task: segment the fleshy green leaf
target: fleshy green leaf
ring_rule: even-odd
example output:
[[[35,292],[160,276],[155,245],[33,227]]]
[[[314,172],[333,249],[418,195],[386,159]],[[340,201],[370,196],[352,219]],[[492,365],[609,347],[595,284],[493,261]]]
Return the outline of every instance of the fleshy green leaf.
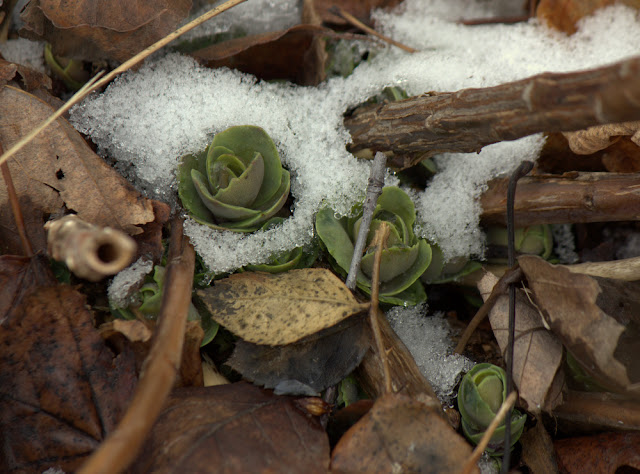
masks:
[[[264,176],[264,162],[260,154],[256,153],[255,158],[243,172],[240,176],[231,178],[226,187],[218,190],[214,197],[218,201],[227,204],[240,207],[248,207],[252,205],[257,195]],[[224,158],[231,155],[223,155]]]

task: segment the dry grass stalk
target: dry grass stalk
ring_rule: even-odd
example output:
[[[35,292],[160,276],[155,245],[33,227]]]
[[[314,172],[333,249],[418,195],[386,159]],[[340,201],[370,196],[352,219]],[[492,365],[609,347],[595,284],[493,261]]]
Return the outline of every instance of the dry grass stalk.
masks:
[[[183,236],[182,220],[174,218],[171,224],[171,237],[161,313],[153,346],[142,368],[140,381],[125,415],[116,428],[86,462],[78,472],[82,474],[99,473],[111,474],[122,472],[134,459],[161,411],[173,386],[180,367],[188,309],[191,300],[192,284],[195,265],[195,252],[187,237]]]
[[[77,276],[94,282],[115,274],[128,266],[134,257],[137,247],[136,241],[121,231],[107,227],[102,228],[86,222],[75,215],[68,215],[59,219],[47,222],[44,227],[47,231],[48,249],[49,256],[55,260],[64,262],[70,270]]]

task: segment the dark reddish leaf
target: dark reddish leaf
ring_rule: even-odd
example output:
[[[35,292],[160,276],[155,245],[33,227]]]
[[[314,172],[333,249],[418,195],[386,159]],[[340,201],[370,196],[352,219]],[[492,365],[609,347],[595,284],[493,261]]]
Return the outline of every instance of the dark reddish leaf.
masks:
[[[377,472],[381,473],[404,472],[460,472],[472,450],[463,438],[456,433],[437,411],[441,406],[430,407],[421,402],[399,394],[387,394],[378,399],[368,413],[343,436],[333,451],[331,465],[332,473],[351,472]]]
[[[93,61],[111,59],[123,62],[146,47],[154,43],[174,30],[187,15],[191,7],[191,0],[69,0],[62,2],[58,0],[33,0],[27,4],[21,16],[25,24],[19,34],[31,39],[45,40],[52,44],[54,54],[59,56]]]
[[[294,390],[290,391],[284,386],[284,382],[298,381],[318,393],[337,383],[351,373],[359,364],[370,346],[369,333],[362,316],[353,316],[344,321],[295,343],[284,346],[270,346],[253,344],[241,340],[237,342],[235,349],[228,363],[232,368],[242,374],[244,378],[267,388],[274,388],[281,393],[301,393]]]
[[[599,473],[615,473],[619,467],[628,466],[640,470],[640,433],[634,432],[632,433],[605,433],[593,436],[570,438],[555,442],[558,464],[561,472],[581,474],[586,472]]]
[[[263,80],[284,79],[304,85],[316,85],[324,79],[324,68],[325,56],[324,49],[321,44],[323,36],[333,35],[332,31],[323,27],[304,23],[285,30],[238,38],[215,44],[190,54],[212,68],[225,67],[237,69],[254,75]]]
[[[135,384],[133,361],[123,354],[115,358],[106,346],[93,326],[92,315],[86,308],[85,297],[69,286],[39,287],[25,298],[12,317],[0,326],[0,415],[0,426],[3,448],[0,452],[0,464],[6,470],[41,472],[49,467],[57,466],[66,471],[75,470],[115,426],[125,409]]]
[[[130,472],[139,473],[230,472],[288,472],[327,473],[329,461],[329,447],[326,433],[315,419],[299,410],[291,397],[277,396],[246,383],[200,388],[179,389],[174,392]]]

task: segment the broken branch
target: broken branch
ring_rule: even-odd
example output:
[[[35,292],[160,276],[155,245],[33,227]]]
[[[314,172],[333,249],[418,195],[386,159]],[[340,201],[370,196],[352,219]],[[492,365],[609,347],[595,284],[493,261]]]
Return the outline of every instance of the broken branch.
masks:
[[[383,152],[389,156],[393,167],[409,167],[424,158],[445,152],[478,152],[486,145],[506,140],[513,140],[539,132],[572,131],[600,124],[629,121],[640,119],[640,56],[607,67],[570,73],[545,73],[522,80],[488,88],[468,89],[455,92],[431,93],[399,101],[360,107],[343,121],[353,140],[348,149],[359,157],[371,158],[375,152]]]

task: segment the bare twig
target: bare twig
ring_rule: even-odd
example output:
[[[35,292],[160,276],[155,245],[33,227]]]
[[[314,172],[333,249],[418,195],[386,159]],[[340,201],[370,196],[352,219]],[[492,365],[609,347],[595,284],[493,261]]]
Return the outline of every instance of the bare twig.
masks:
[[[505,417],[511,410],[517,399],[517,395],[515,391],[510,393],[501,406],[495,417],[490,424],[476,447],[466,462],[462,470],[462,474],[467,474],[473,471],[479,459],[489,443],[492,436]],[[505,450],[508,451],[509,449],[505,443]]]
[[[564,265],[567,269],[573,273],[577,273],[606,278],[616,279],[626,281],[636,281],[640,280],[640,257],[632,257],[634,258],[622,259],[613,261],[593,262],[587,262],[578,264]]]
[[[515,227],[541,224],[637,220],[640,215],[640,195],[638,188],[640,173],[568,173],[564,175],[527,176],[518,182],[518,195],[515,202]],[[496,179],[488,182],[488,189],[480,198],[482,209],[481,220],[483,224],[506,224],[506,201],[507,179]]]
[[[534,133],[578,130],[595,125],[636,120],[640,119],[640,56],[607,67],[571,73],[545,73],[522,80],[489,88],[467,89],[456,92],[436,93],[414,97],[405,100],[364,106],[356,110],[343,122],[353,138],[349,150],[361,157],[372,158],[375,152],[392,152],[391,167],[406,167],[424,158],[443,152],[477,152],[488,144],[520,138]]]
[[[182,221],[178,218],[173,218],[171,225],[171,238],[162,305],[154,344],[143,366],[139,384],[124,416],[117,427],[83,465],[79,472],[83,474],[96,473],[117,473],[123,471],[135,458],[148,433],[155,422],[173,386],[180,367],[188,309],[191,298],[193,275],[195,264],[195,251],[182,232]]]
[[[198,26],[206,21],[235,6],[247,0],[228,0],[228,1],[204,14],[163,38],[134,56],[112,71],[101,79],[103,72],[97,74],[52,115],[0,156],[0,164],[5,162],[54,121],[67,111],[91,92],[105,85],[118,75],[134,66],[152,54],[183,34]]]
[[[353,291],[356,286],[357,278],[371,222],[378,198],[381,194],[384,183],[384,175],[386,168],[386,157],[383,153],[378,153],[375,158],[372,165],[366,193],[366,197],[363,206],[363,216],[354,248],[354,251],[346,281],[346,286]]]
[[[7,187],[8,200],[9,200],[17,230],[20,238],[23,251],[25,256],[29,257],[33,256],[33,248],[29,239],[28,238],[22,212],[20,207],[18,197],[13,182],[9,168],[7,163],[2,163],[0,166],[3,178]],[[3,149],[1,142],[0,145],[0,153],[2,153]]]
[[[508,186],[507,199],[507,222],[508,244],[508,265],[513,268],[516,263],[515,237],[514,210],[514,204],[517,184],[520,179],[532,170],[534,164],[529,161],[524,161],[519,166],[511,175]],[[516,304],[516,283],[509,283],[509,309],[508,332],[508,342],[506,354],[506,389],[507,393],[511,393],[513,389],[514,344],[515,332]],[[505,420],[505,426],[504,437],[505,450],[502,463],[502,472],[506,474],[509,470],[510,465],[511,415],[511,409],[506,411]]]
[[[328,10],[332,13],[339,16],[352,25],[367,33],[376,37],[409,53],[414,53],[419,51],[415,49],[394,40],[374,30],[340,7],[338,6],[333,6]]]
[[[379,300],[380,270],[382,252],[386,247],[389,234],[389,226],[385,221],[376,232],[372,245],[376,247],[373,266],[371,292],[371,303],[369,311],[370,323],[380,358],[382,362],[386,393],[392,393],[393,391],[388,358],[384,345],[380,328],[378,322]]]

